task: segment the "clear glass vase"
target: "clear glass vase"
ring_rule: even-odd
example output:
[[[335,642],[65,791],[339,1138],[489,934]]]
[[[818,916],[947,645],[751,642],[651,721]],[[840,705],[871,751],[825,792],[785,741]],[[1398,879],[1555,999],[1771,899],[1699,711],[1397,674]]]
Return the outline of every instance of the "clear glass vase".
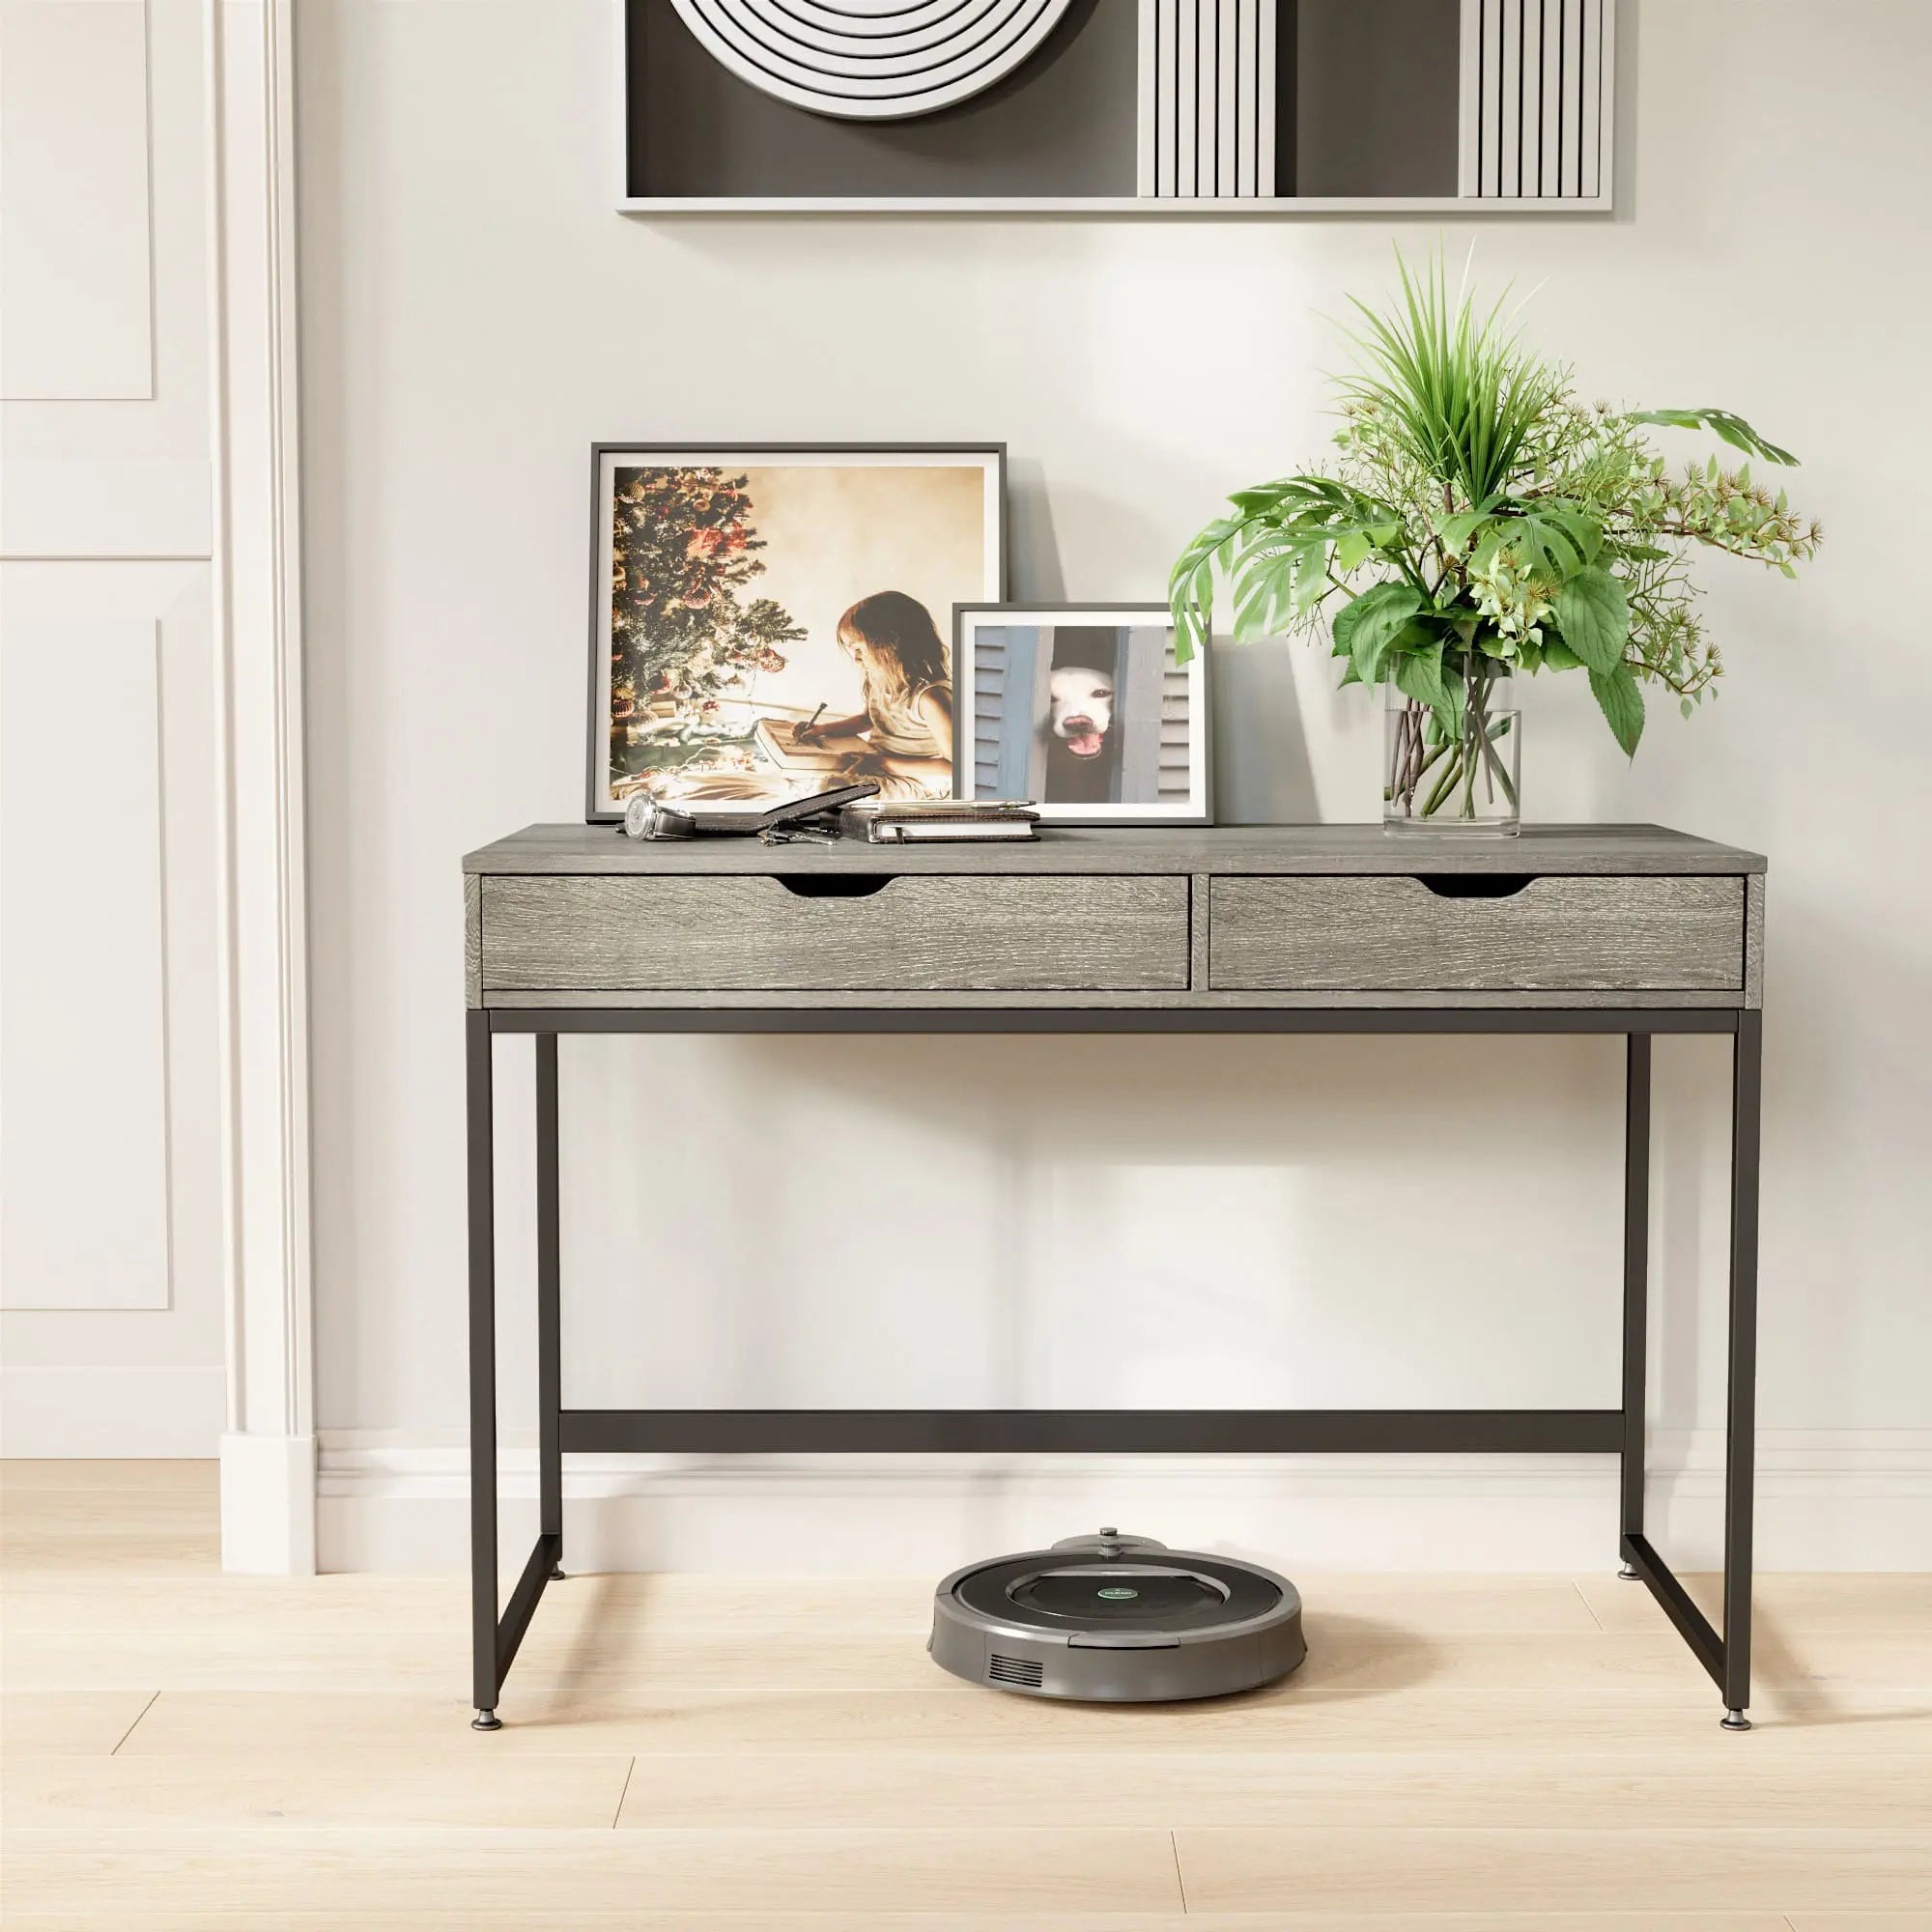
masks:
[[[1384,783],[1384,828],[1391,832],[1428,830],[1508,837],[1520,832],[1520,758],[1521,724],[1514,678],[1507,665],[1477,655],[1469,675],[1448,681],[1458,700],[1450,720],[1435,708],[1406,696],[1394,683],[1385,684]]]

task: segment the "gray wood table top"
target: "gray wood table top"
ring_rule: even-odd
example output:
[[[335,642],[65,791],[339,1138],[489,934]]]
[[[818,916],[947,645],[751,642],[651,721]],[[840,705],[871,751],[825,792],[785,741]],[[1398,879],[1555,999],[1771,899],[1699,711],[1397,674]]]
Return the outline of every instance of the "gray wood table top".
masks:
[[[682,875],[1176,873],[1288,874],[1731,875],[1763,873],[1764,856],[1650,824],[1526,827],[1517,838],[1479,838],[1425,832],[1387,834],[1378,825],[1245,826],[1206,829],[1044,829],[1037,841],[895,846],[849,841],[766,846],[753,838],[708,838],[670,841],[633,841],[613,826],[539,823],[468,854],[463,863],[466,873],[496,875],[629,874]]]

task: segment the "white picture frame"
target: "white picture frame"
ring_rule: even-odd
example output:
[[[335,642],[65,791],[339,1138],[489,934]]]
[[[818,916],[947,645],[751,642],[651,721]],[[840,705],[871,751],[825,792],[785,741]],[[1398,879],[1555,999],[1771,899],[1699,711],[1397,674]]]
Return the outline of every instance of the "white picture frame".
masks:
[[[1045,825],[1203,826],[1213,822],[1208,656],[1201,652],[1186,666],[1176,665],[1172,612],[1164,603],[963,604],[954,610],[952,658],[956,708],[954,795],[962,799],[1015,798],[1033,802]]]

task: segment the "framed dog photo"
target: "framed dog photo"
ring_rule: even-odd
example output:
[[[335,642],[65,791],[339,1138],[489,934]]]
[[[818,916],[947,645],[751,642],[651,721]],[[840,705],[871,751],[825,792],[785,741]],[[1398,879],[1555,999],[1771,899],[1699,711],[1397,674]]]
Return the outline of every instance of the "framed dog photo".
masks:
[[[1005,445],[598,445],[593,448],[593,537],[586,816],[593,822],[620,819],[631,796],[754,810],[848,782],[873,781],[886,798],[951,797],[954,765],[953,689],[948,630],[953,606],[1005,596]]]
[[[1035,800],[1044,823],[1203,826],[1212,821],[1206,652],[1183,668],[1176,664],[1172,616],[1163,604],[1038,605],[965,604],[954,611],[953,664],[960,709],[954,791],[959,798]]]

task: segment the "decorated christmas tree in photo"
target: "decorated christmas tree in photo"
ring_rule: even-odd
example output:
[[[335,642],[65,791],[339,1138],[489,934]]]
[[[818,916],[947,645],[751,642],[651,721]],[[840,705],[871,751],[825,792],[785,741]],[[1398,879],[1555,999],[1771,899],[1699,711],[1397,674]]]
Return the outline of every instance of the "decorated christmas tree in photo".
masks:
[[[758,672],[782,670],[787,660],[780,647],[803,639],[806,634],[784,608],[769,598],[741,599],[740,592],[764,571],[746,476],[698,467],[639,469],[622,477],[613,497],[611,753],[614,775],[638,769],[631,748],[648,743],[652,767],[703,765],[704,769],[750,769],[758,759],[753,745],[753,712],[725,700],[750,698]]]

